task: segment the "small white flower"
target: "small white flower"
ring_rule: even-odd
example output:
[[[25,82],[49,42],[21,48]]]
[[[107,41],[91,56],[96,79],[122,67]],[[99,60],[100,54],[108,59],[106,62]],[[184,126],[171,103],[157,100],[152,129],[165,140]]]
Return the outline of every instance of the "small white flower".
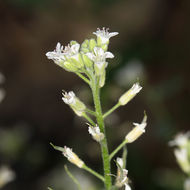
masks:
[[[100,132],[100,129],[97,124],[96,127],[93,127],[89,125],[88,130],[90,135],[91,134],[93,138],[93,139],[97,141],[97,142],[101,142],[99,141],[103,140],[104,136],[104,134]]]
[[[145,132],[145,128],[147,125],[147,117],[145,113],[143,120],[140,124],[138,123],[133,123],[133,124],[135,127],[126,135],[125,139],[126,139],[128,143],[132,143],[133,142],[138,138]]]
[[[66,93],[68,92],[63,92],[63,95],[62,100],[67,104],[71,105],[75,104],[76,101],[75,98],[76,97],[73,91],[69,91],[71,92]]]
[[[135,95],[135,94],[139,93],[142,88],[139,84],[140,83],[136,83],[132,86],[131,91],[131,93]]]
[[[176,146],[183,147],[187,145],[189,137],[190,137],[190,131],[188,131],[188,132],[184,134],[182,133],[178,134],[174,139],[175,140],[170,141],[169,144],[171,146]]]
[[[5,166],[1,166],[0,171],[0,188],[1,188],[8,183],[15,179],[16,175],[15,174],[9,167]]]
[[[136,83],[134,84],[133,85],[133,86],[119,98],[119,101],[120,105],[125,105],[136,96],[137,92],[138,94],[142,88],[139,84],[140,83]]]
[[[102,30],[101,31],[98,27],[97,30],[98,31],[92,33],[94,34],[101,39],[101,43],[104,44],[108,42],[110,38],[119,34],[118,32],[113,32],[109,33],[108,30],[109,30],[107,27],[107,30],[104,26]]]
[[[62,45],[58,42],[56,46],[56,49],[55,50],[51,52],[47,52],[46,55],[48,59],[51,59],[55,61],[55,62],[60,61],[65,61],[65,58],[63,52],[63,46],[60,46]]]
[[[105,62],[106,58],[112,58],[115,56],[110,52],[104,52],[104,50],[102,48],[98,47],[94,47],[94,53],[88,53],[86,54],[90,59],[96,63],[103,62]]]
[[[72,151],[73,150],[65,146],[63,151],[63,155],[72,163],[76,165],[80,168],[82,168],[84,164],[84,162]]]
[[[73,58],[77,60],[78,61],[79,50],[80,48],[80,44],[76,43],[77,44],[70,45],[69,43],[68,47],[67,45],[63,51],[65,56],[68,58]]]

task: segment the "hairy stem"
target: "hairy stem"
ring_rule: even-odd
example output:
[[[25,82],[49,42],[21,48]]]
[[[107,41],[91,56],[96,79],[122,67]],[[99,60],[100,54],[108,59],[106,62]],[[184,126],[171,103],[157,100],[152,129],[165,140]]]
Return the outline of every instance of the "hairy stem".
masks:
[[[111,173],[110,168],[109,154],[108,150],[107,141],[105,130],[104,121],[102,113],[102,110],[100,100],[100,93],[99,88],[98,81],[95,80],[97,79],[94,79],[91,84],[92,84],[91,87],[93,95],[93,97],[96,113],[96,117],[97,123],[99,127],[101,132],[104,133],[104,139],[100,142],[102,155],[104,171],[104,174],[105,182],[104,182],[106,190],[110,190],[112,185],[110,173]]]

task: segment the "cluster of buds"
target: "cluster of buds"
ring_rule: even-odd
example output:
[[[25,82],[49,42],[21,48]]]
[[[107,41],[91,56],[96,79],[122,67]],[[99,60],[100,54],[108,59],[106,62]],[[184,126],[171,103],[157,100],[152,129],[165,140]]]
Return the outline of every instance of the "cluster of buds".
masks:
[[[114,56],[112,53],[107,51],[110,38],[118,34],[118,32],[113,32],[109,33],[107,29],[103,28],[102,30],[98,29],[97,30],[97,31],[92,33],[97,36],[97,39],[91,38],[93,39],[86,39],[81,45],[77,42],[75,41],[71,41],[65,48],[58,42],[55,50],[50,52],[47,52],[46,55],[48,59],[52,59],[55,63],[64,69],[71,72],[78,73],[83,73],[87,75],[87,76],[92,75],[92,77],[99,77],[99,86],[103,88],[105,81],[105,77],[106,73],[105,70],[107,66],[108,63],[106,61],[107,58],[113,58]]]
[[[183,172],[187,174],[189,177],[190,173],[190,131],[186,133],[185,134],[181,133],[177,135],[174,139],[175,140],[170,141],[169,144],[171,146],[175,146],[178,147],[174,149],[174,153],[177,161],[179,165]]]
[[[128,169],[127,171],[124,167],[123,159],[118,157],[116,160],[117,170],[116,182],[115,185],[120,188],[123,186],[125,186],[125,190],[131,190],[131,188],[128,183],[129,183],[129,180],[127,176],[128,174]]]

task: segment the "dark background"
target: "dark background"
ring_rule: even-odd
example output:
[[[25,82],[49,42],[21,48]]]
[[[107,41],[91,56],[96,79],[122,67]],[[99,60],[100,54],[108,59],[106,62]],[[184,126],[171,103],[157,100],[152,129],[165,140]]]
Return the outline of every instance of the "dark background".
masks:
[[[106,121],[110,152],[118,145],[132,126],[131,122],[140,122],[143,116],[143,111],[147,110],[148,124],[146,132],[139,140],[128,146],[128,161],[127,166],[133,189],[144,190],[178,190],[183,189],[183,180],[185,176],[180,170],[176,163],[173,153],[173,148],[169,147],[168,143],[177,132],[189,130],[189,89],[190,35],[189,13],[190,1],[186,0],[82,0],[5,0],[0,2],[0,71],[5,77],[5,82],[1,86],[6,92],[6,96],[0,105],[0,165],[9,165],[16,172],[16,179],[2,189],[7,190],[41,190],[51,186],[56,190],[75,189],[74,185],[70,187],[71,182],[64,172],[63,166],[66,162],[70,169],[87,190],[101,189],[102,187],[95,178],[85,172],[80,174],[80,170],[68,163],[66,159],[58,152],[52,149],[49,142],[62,146],[66,145],[70,147],[91,167],[102,173],[102,168],[99,148],[96,142],[92,140],[87,131],[86,121],[75,116],[73,112],[61,100],[61,90],[73,90],[87,104],[92,106],[92,98],[88,87],[72,73],[64,71],[46,58],[45,53],[54,49],[58,41],[65,45],[71,40],[75,40],[81,43],[86,38],[95,37],[92,33],[98,27],[109,27],[112,32],[118,31],[119,35],[111,39],[109,50],[114,53],[115,58],[111,60],[107,70],[107,84],[102,90],[102,102],[104,111],[110,108],[117,100],[138,78],[143,88],[139,95],[125,107],[121,107],[110,117]],[[113,174],[115,169],[113,161]]]

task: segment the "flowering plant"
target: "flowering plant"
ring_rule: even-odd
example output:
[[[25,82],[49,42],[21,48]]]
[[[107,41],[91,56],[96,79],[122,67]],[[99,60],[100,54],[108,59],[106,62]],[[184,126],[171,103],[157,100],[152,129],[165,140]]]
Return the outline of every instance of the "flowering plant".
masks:
[[[122,158],[117,158],[116,163],[118,170],[116,175],[111,174],[111,169],[110,162],[120,149],[124,147],[127,143],[131,143],[141,136],[145,131],[147,117],[145,113],[142,123],[134,123],[134,127],[126,136],[122,143],[111,153],[109,153],[104,119],[119,107],[125,105],[139,93],[142,88],[139,83],[135,83],[130,89],[119,98],[115,106],[114,106],[103,115],[100,98],[100,90],[105,84],[106,72],[106,68],[108,65],[107,58],[114,58],[114,55],[110,52],[108,50],[109,41],[111,37],[118,35],[118,32],[113,32],[109,33],[107,29],[104,28],[92,33],[96,35],[96,39],[87,39],[80,45],[77,41],[72,41],[65,48],[58,42],[56,48],[54,51],[46,53],[47,59],[52,59],[55,63],[67,71],[75,73],[85,82],[91,87],[95,110],[91,110],[77,97],[73,91],[67,92],[63,92],[63,101],[71,107],[71,108],[78,116],[83,117],[89,122],[88,127],[89,133],[96,142],[100,144],[104,170],[104,176],[98,173],[90,168],[69,148],[65,146],[64,148],[51,144],[56,150],[61,151],[66,158],[72,163],[81,168],[89,172],[101,180],[104,184],[106,190],[117,189],[125,185],[125,190],[129,190],[131,189],[127,175],[129,171],[125,169],[125,162],[126,158],[125,149]],[[69,175],[77,185],[78,189],[82,189],[76,179],[66,168]],[[111,175],[115,176],[115,183],[112,184]],[[95,122],[89,115],[95,116],[96,120]]]

